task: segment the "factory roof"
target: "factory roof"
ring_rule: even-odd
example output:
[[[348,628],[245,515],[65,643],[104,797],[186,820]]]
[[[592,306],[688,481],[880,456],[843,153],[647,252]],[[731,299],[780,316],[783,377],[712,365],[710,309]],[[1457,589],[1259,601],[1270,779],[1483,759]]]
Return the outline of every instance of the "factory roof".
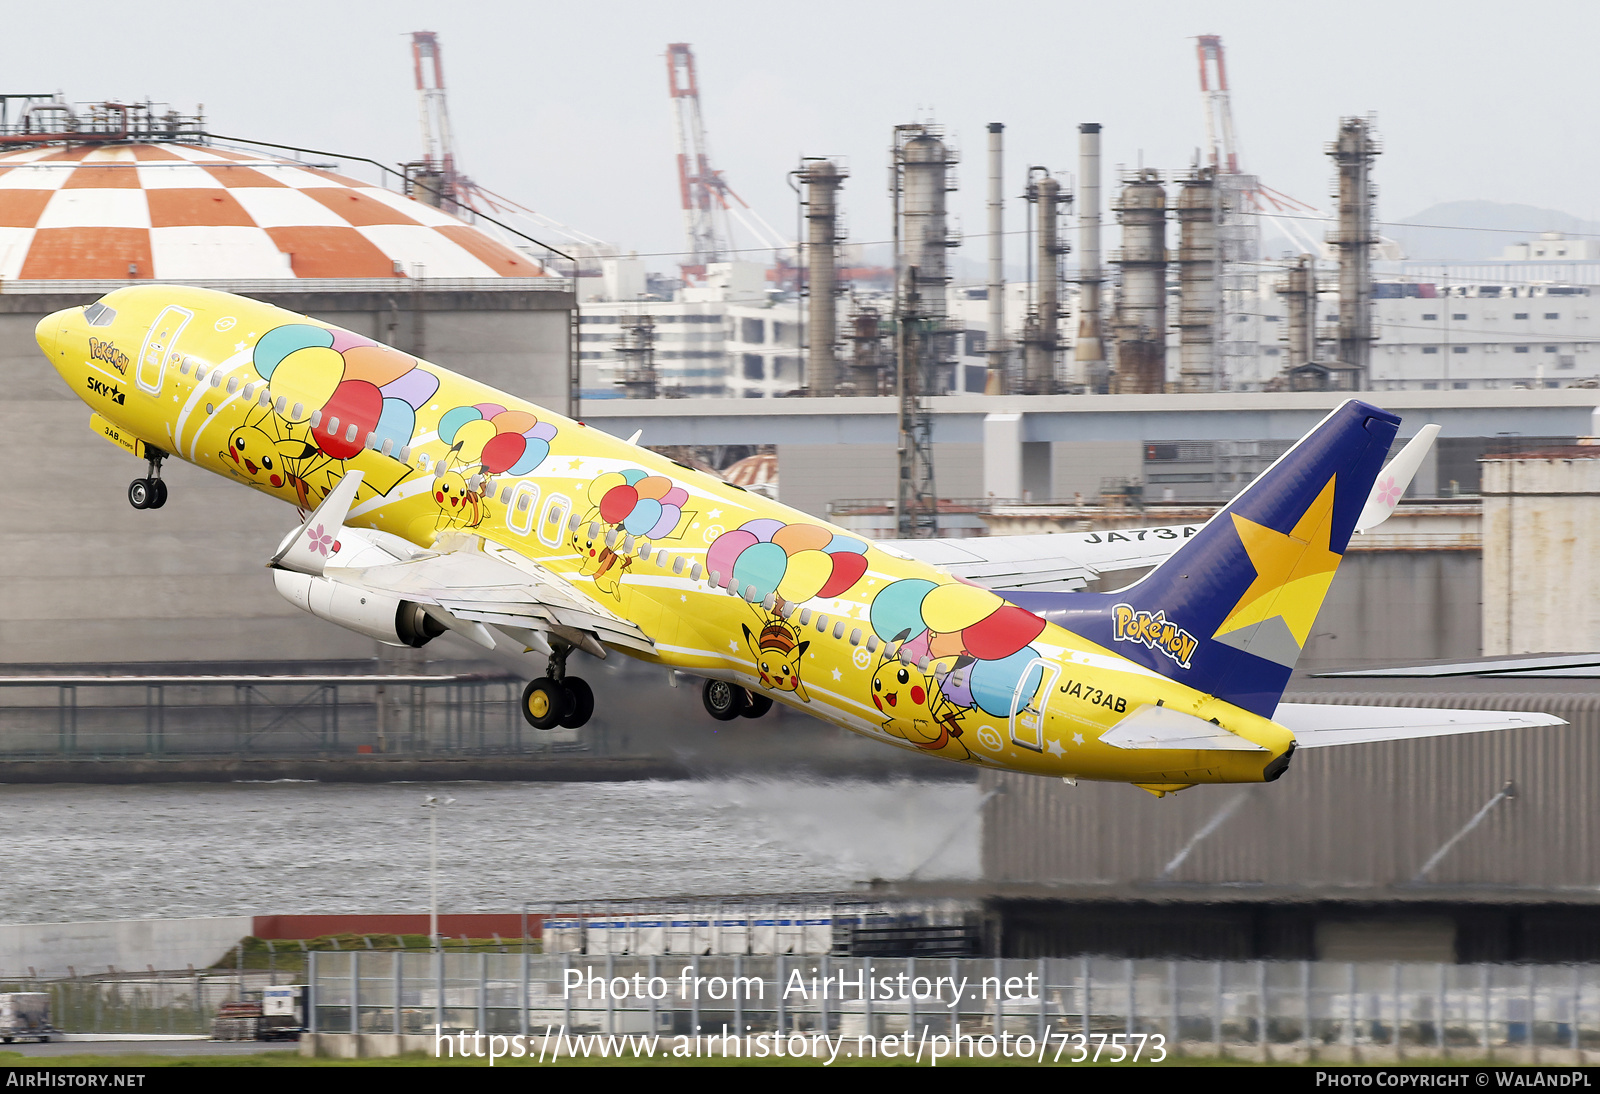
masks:
[[[0,154],[0,279],[152,279],[165,280],[341,278],[479,278],[540,276],[543,272],[533,260],[445,212],[392,192],[316,167],[276,157],[187,144],[152,144],[45,146]]]

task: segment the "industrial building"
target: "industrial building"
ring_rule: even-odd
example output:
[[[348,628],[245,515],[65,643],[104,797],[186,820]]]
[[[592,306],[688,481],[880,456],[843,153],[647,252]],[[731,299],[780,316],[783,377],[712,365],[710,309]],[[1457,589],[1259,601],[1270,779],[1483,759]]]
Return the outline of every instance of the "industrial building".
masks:
[[[71,491],[11,492],[8,517],[21,532],[2,566],[14,600],[0,631],[0,662],[88,663],[371,658],[372,641],[311,620],[276,594],[260,566],[295,516],[184,465],[171,473],[172,502],[157,515],[129,509],[125,486],[143,467],[111,444],[95,443],[82,405],[38,351],[32,332],[43,315],[92,300],[126,283],[162,279],[238,292],[338,324],[545,405],[566,408],[575,300],[569,279],[548,276],[535,259],[434,206],[342,174],[330,163],[298,161],[207,141],[197,119],[170,120],[139,109],[79,111],[69,132],[41,132],[38,118],[63,116],[64,106],[0,134],[15,149],[0,154],[0,358],[9,385],[0,451],[13,467],[48,468],[48,481],[74,483]]]

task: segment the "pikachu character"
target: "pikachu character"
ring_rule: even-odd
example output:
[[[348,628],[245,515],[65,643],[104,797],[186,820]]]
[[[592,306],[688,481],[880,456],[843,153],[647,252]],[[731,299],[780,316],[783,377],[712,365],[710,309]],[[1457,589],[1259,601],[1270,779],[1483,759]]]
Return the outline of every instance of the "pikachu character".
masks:
[[[761,683],[768,690],[793,693],[801,702],[809,703],[810,700],[800,676],[801,660],[810,645],[809,641],[801,641],[795,628],[780,618],[771,618],[756,635],[747,624],[742,626],[744,637],[755,661]]]
[[[295,427],[275,416],[269,408],[257,415],[247,416],[246,423],[233,430],[221,455],[230,474],[253,485],[263,486],[275,492],[292,488],[296,505],[303,510],[311,510],[320,500],[308,481],[313,472],[332,462],[313,445],[295,431]],[[329,488],[323,487],[321,494],[325,497]]]
[[[456,461],[456,448],[452,451],[439,466],[432,485],[432,495],[439,512],[436,529],[441,530],[476,527],[489,517],[489,511],[483,493],[485,475],[481,469],[470,477],[465,474],[465,467]]]
[[[941,689],[936,665],[931,673],[897,658],[882,656],[871,682],[873,703],[887,718],[884,727],[887,731],[908,741],[920,749],[938,753],[947,758],[959,760],[970,759],[972,754],[962,741],[962,710],[947,699]]]
[[[592,577],[598,590],[620,601],[622,580],[632,568],[633,559],[631,555],[618,553],[613,547],[621,545],[624,533],[620,527],[601,523],[600,510],[596,508],[591,510],[578,527],[569,534],[569,541],[579,560],[579,572],[581,576]]]

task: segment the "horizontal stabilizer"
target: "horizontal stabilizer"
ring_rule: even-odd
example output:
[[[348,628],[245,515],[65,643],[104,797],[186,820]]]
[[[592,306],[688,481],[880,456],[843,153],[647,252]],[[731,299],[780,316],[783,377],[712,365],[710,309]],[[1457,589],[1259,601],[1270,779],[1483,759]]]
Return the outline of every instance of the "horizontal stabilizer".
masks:
[[[1229,731],[1217,724],[1168,707],[1144,705],[1100,736],[1100,742],[1122,749],[1181,749],[1247,751],[1267,751],[1264,747]]]
[[[363,479],[363,471],[352,470],[347,472],[301,526],[281,547],[269,562],[270,567],[321,577],[335,551],[345,521]]]
[[[1299,748],[1311,748],[1350,744],[1413,739],[1508,729],[1567,724],[1564,719],[1543,713],[1511,711],[1280,703],[1273,719],[1294,733]]]

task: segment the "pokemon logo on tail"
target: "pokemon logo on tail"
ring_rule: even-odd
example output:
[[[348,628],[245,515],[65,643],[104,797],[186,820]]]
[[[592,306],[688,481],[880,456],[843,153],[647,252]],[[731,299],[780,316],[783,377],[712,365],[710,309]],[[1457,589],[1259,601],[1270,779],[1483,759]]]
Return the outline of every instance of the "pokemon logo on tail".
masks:
[[[136,509],[158,509],[167,496],[162,467],[173,458],[245,483],[308,514],[263,553],[279,593],[310,614],[383,642],[418,647],[446,632],[527,667],[522,713],[534,728],[581,727],[610,696],[593,694],[571,659],[622,654],[705,680],[701,698],[714,718],[761,717],[775,701],[886,744],[941,758],[1046,776],[1130,782],[1160,795],[1199,783],[1269,782],[1284,774],[1297,748],[1558,723],[1535,713],[1301,707],[1280,700],[1354,531],[1386,518],[1427,446],[1409,443],[1375,498],[1375,486],[1400,420],[1356,399],[1340,404],[1205,526],[1166,535],[1118,534],[1159,566],[1117,594],[992,588],[917,557],[933,549],[910,541],[885,546],[348,331],[245,298],[194,288],[141,283],[45,318],[35,332],[41,351],[92,411],[95,431],[146,462],[127,492]],[[1030,559],[1031,573],[1058,574],[1064,536],[973,542],[965,557]],[[1086,545],[1111,564],[1127,560],[1122,542]]]

